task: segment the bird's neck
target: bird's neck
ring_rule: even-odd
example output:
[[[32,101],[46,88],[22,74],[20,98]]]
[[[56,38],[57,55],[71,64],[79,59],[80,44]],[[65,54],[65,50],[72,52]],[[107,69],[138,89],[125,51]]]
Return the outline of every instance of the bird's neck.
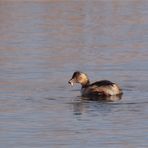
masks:
[[[82,84],[81,82],[82,88],[84,88],[88,87],[90,83],[89,79],[86,79],[88,80],[84,82]]]

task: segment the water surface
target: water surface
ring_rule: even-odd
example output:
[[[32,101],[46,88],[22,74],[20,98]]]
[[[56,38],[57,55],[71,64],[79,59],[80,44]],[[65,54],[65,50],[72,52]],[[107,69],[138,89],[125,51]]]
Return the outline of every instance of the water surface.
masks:
[[[97,147],[106,148],[148,148],[148,57],[148,2],[143,0],[139,1],[74,1],[66,1],[52,0],[44,2],[20,2],[0,1],[0,100],[0,147],[27,148],[47,148],[51,147],[58,148],[99,148]],[[80,96],[79,85],[72,87],[68,86],[67,82],[75,70],[80,70],[86,72],[89,76],[92,82],[97,80],[106,79],[116,82],[123,88],[124,94],[121,101],[104,103],[104,102],[82,100]]]

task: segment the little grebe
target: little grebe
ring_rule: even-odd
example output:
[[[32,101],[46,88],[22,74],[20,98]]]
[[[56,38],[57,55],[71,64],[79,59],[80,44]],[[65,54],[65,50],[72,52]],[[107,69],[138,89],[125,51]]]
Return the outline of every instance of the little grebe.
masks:
[[[86,74],[79,71],[75,71],[72,77],[72,78],[67,82],[73,86],[74,83],[80,83],[82,86],[81,90],[82,96],[87,97],[101,97],[105,98],[113,96],[120,96],[122,95],[122,91],[118,85],[110,81],[106,80],[97,81],[97,82],[90,84],[90,82],[88,76]]]

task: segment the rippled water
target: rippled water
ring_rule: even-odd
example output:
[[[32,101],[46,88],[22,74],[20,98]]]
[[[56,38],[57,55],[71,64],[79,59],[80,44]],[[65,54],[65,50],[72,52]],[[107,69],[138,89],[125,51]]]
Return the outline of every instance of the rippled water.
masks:
[[[0,1],[0,147],[7,148],[11,147],[16,148],[47,148],[51,147],[58,148],[99,148],[148,148],[148,142],[148,48],[148,2],[143,0],[139,1],[98,1],[92,1],[88,0],[82,1],[69,1],[51,0],[48,2],[18,2]],[[121,101],[104,103],[102,102],[82,100],[79,93],[80,86],[70,87],[67,82],[75,70],[80,70],[86,72],[92,81],[107,79],[119,83],[123,89],[124,94]]]

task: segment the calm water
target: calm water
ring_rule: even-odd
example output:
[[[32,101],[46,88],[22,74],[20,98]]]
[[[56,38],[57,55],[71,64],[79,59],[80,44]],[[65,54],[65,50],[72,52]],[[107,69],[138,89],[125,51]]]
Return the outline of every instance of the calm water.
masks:
[[[106,0],[102,1],[92,1],[88,0],[82,1],[71,0],[71,1],[50,0],[50,2],[12,2],[0,1],[0,147],[3,148],[96,148],[148,148],[148,8],[148,1],[139,0],[117,1]],[[72,88],[67,83],[75,69],[86,72],[92,81],[103,79],[107,79],[117,82],[123,88],[124,94],[120,101],[112,103],[107,103],[91,101],[85,101],[81,99],[79,90],[81,86],[77,85]]]

